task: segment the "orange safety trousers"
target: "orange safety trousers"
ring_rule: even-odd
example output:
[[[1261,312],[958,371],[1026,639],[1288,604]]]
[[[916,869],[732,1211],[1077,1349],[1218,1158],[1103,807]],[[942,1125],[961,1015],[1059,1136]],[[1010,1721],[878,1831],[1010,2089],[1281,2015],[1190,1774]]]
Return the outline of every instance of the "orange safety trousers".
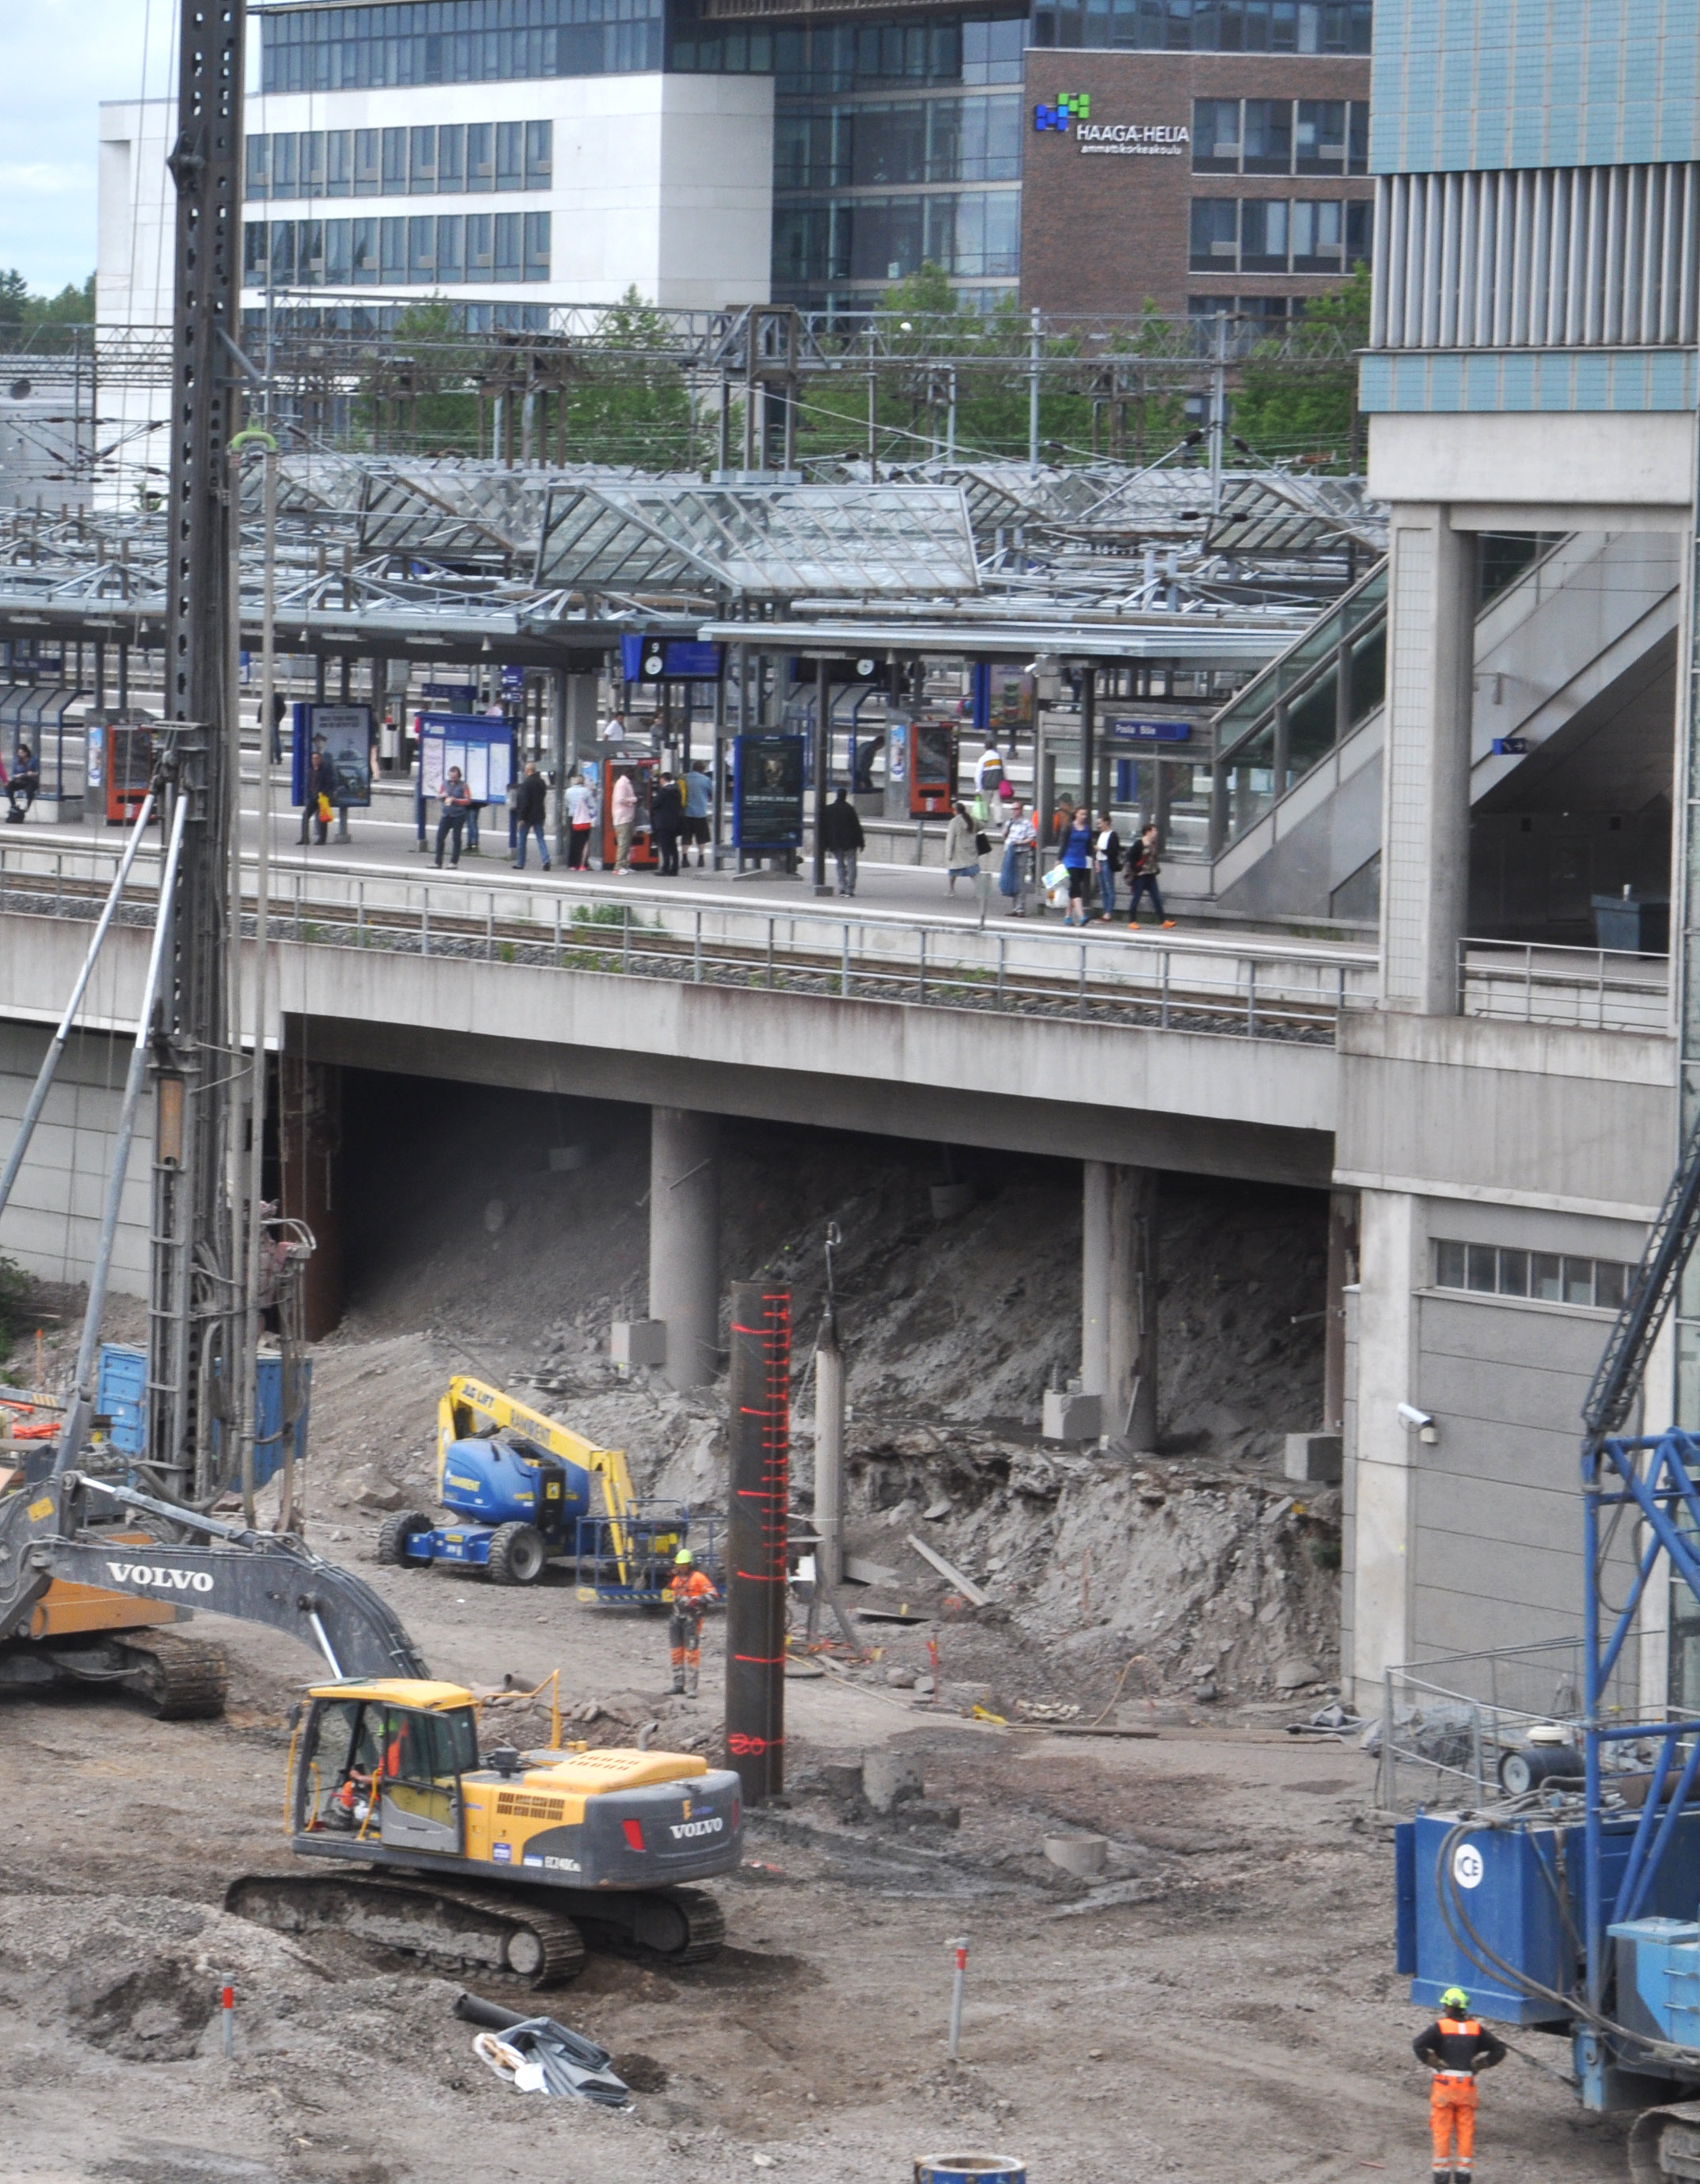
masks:
[[[700,1667],[702,1624],[701,1616],[676,1612],[670,1617],[671,1662],[675,1669],[688,1665],[694,1669]]]
[[[1479,2092],[1474,2076],[1436,2074],[1431,2083],[1430,2114],[1434,2170],[1441,2174],[1457,2170],[1468,2173],[1473,2163],[1474,2128]],[[1457,2154],[1454,2160],[1451,2147],[1456,2136]]]

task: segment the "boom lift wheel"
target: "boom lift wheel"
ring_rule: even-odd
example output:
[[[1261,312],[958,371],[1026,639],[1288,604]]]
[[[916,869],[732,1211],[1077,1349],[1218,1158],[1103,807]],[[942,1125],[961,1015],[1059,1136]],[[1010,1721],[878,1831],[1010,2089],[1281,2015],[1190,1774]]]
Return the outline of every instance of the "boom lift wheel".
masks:
[[[418,1512],[398,1512],[386,1518],[379,1530],[376,1556],[379,1564],[426,1568],[429,1565],[414,1561],[406,1552],[410,1537],[432,1529],[431,1518]]]
[[[491,1537],[487,1571],[492,1582],[503,1585],[531,1585],[541,1578],[548,1556],[543,1536],[536,1528],[526,1523],[512,1523],[499,1527]]]

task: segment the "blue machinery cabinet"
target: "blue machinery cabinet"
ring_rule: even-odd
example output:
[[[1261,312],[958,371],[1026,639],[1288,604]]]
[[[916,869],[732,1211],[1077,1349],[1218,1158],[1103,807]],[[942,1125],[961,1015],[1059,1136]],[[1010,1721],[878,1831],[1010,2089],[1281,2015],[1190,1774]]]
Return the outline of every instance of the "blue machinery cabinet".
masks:
[[[115,1447],[138,1459],[145,1451],[147,1361],[145,1351],[131,1346],[106,1343],[100,1349],[96,1410],[112,1419],[111,1439]],[[281,1467],[283,1455],[282,1359],[276,1353],[261,1352],[258,1360],[255,1485],[268,1483]],[[310,1361],[302,1361],[304,1405],[293,1428],[294,1454],[297,1463],[304,1462],[307,1455],[311,1370]]]

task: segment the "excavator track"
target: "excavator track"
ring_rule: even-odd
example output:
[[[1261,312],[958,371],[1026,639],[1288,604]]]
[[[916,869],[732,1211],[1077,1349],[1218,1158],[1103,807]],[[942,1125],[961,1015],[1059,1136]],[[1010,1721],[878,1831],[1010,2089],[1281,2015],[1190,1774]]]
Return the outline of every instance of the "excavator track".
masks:
[[[221,1646],[165,1632],[140,1630],[125,1635],[117,1641],[126,1653],[137,1657],[137,1673],[125,1679],[125,1687],[149,1702],[157,1719],[170,1720],[219,1718],[225,1713],[228,1685],[227,1662]]]
[[[582,1970],[587,1953],[584,1937],[574,1919],[503,1891],[440,1886],[426,1875],[243,1875],[229,1885],[224,1903],[227,1912],[290,1935],[337,1932],[417,1956],[449,1970],[496,1971],[538,1989],[566,1982]]]
[[[576,1899],[575,1914],[594,1947],[649,1964],[674,1968],[711,1960],[719,1954],[725,1939],[725,1917],[719,1901],[706,1891],[683,1886],[674,1889]]]

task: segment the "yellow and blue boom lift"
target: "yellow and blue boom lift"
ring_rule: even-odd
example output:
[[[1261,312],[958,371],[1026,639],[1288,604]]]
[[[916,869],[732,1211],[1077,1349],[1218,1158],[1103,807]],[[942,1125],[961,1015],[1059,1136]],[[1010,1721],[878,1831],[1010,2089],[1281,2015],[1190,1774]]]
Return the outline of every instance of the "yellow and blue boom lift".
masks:
[[[421,1511],[397,1512],[381,1527],[376,1552],[382,1563],[422,1569],[441,1562],[483,1570],[495,1584],[528,1585],[538,1580],[552,1557],[572,1561],[578,1567],[582,1599],[655,1606],[664,1602],[675,1555],[689,1541],[700,1563],[712,1563],[714,1539],[691,1540],[690,1512],[683,1503],[638,1500],[622,1451],[601,1447],[555,1420],[468,1376],[455,1376],[440,1400],[437,1430],[438,1493],[449,1521],[438,1524]]]

